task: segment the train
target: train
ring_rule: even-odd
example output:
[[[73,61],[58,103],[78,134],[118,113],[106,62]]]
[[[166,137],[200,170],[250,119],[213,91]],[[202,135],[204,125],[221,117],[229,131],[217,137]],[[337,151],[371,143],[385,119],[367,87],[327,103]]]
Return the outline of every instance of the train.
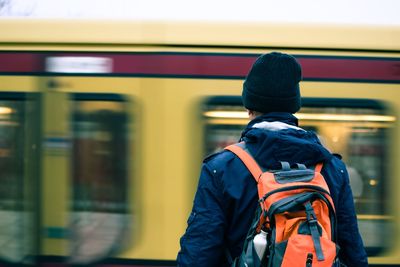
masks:
[[[303,107],[296,115],[302,128],[315,131],[331,151],[341,155],[348,168],[360,231],[372,266],[400,266],[400,125],[400,28],[392,26],[323,25],[307,24],[216,22],[57,20],[52,19],[1,19],[0,27],[0,266],[176,266],[175,258],[179,249],[179,239],[185,231],[203,158],[239,140],[241,131],[249,121],[241,102],[242,83],[251,65],[259,55],[276,50],[294,55],[304,69],[301,87]]]

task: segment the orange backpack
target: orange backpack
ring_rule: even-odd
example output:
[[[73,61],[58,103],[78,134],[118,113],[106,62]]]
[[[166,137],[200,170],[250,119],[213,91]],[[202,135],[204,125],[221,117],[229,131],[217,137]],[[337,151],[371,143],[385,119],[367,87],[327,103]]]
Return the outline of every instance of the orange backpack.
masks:
[[[268,171],[263,172],[254,159],[247,150],[244,143],[238,143],[225,148],[237,155],[249,170],[257,183],[260,207],[257,211],[253,222],[247,235],[241,255],[233,261],[232,266],[239,267],[255,267],[264,266],[273,267],[282,266],[286,267],[307,266],[330,267],[339,265],[337,256],[338,250],[336,243],[336,218],[334,205],[326,181],[320,172],[322,168],[322,163],[317,164],[314,169],[308,169],[302,164],[297,164],[296,168],[292,168],[288,162],[281,162],[282,170]],[[260,236],[262,229],[265,249],[260,256],[259,241]]]

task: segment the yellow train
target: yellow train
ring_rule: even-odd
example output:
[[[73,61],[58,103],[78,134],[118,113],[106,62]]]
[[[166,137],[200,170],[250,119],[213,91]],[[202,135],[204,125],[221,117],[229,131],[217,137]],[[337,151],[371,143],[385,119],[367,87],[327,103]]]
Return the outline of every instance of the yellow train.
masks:
[[[0,265],[21,264],[43,266],[89,265],[108,266],[173,266],[192,203],[202,159],[206,155],[236,141],[247,120],[240,99],[243,79],[257,56],[264,52],[279,51],[293,54],[303,66],[304,80],[301,85],[304,105],[297,115],[302,127],[316,131],[332,152],[341,154],[348,165],[360,227],[371,265],[380,266],[400,265],[400,132],[398,121],[400,116],[400,28],[263,24],[150,22],[11,20],[0,20]]]

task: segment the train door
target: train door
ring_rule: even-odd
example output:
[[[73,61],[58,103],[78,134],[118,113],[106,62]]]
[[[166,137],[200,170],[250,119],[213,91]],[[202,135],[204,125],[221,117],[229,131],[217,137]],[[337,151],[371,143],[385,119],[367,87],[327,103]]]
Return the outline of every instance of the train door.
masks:
[[[39,221],[38,212],[40,208],[38,204],[39,192],[38,188],[40,170],[39,165],[40,141],[39,137],[40,129],[40,100],[37,93],[33,90],[36,80],[26,77],[17,78],[13,77],[1,77],[0,108],[0,222],[0,266],[12,264],[31,264],[35,262],[39,241],[37,231]]]
[[[393,216],[388,209],[389,196],[387,184],[390,177],[387,176],[388,164],[387,158],[391,151],[390,140],[390,135],[396,119],[383,103],[371,100],[351,99],[320,99],[304,98],[303,107],[296,115],[302,128],[316,132],[322,142],[334,153],[340,154],[347,166],[357,214],[360,231],[369,256],[377,255],[390,245],[394,241],[391,234],[393,225]],[[240,97],[215,97],[208,100],[203,107],[203,116],[205,123],[204,155],[207,155],[223,148],[227,145],[238,141],[241,131],[248,122],[247,113],[242,109]]]
[[[42,220],[43,236],[41,249],[42,261],[48,263],[53,261],[66,262],[70,264],[92,264],[118,254],[128,241],[131,223],[129,199],[133,165],[130,161],[132,154],[132,109],[132,93],[128,93],[126,81],[97,77],[68,77],[60,75],[44,78],[43,105],[43,136],[44,142],[42,154]]]

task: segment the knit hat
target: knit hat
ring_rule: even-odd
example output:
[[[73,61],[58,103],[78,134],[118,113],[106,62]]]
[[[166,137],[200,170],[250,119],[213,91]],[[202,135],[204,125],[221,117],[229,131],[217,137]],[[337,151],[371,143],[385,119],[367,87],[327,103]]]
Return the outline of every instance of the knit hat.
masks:
[[[243,104],[247,109],[263,113],[274,112],[284,112],[295,113],[301,108],[301,99],[299,87],[299,83],[302,78],[301,66],[293,56],[286,54],[275,52],[262,55],[255,61],[244,82],[243,87],[242,98]]]

